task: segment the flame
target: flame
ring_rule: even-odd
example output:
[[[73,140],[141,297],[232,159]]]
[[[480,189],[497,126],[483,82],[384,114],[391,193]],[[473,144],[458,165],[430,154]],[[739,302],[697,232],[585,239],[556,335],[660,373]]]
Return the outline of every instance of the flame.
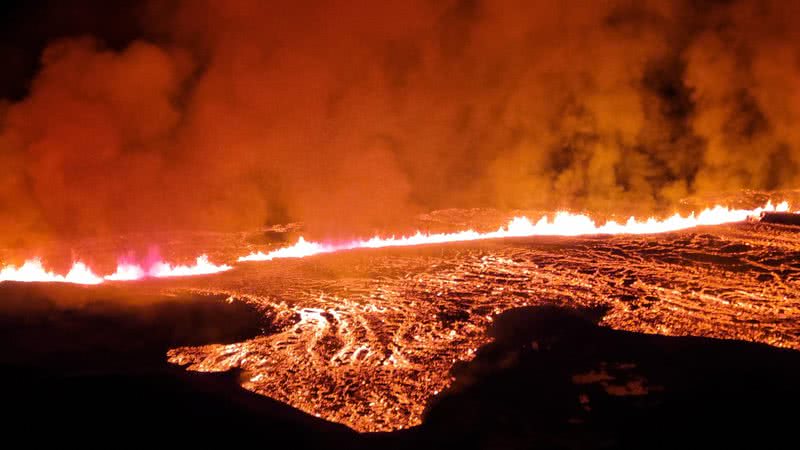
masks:
[[[147,274],[143,268],[137,264],[122,263],[118,264],[116,272],[110,275],[104,276],[104,279],[110,281],[129,281],[138,280],[144,278]]]
[[[202,275],[217,273],[232,269],[232,266],[226,264],[216,265],[210,262],[207,255],[204,254],[196,258],[196,262],[193,266],[181,265],[172,266],[171,264],[161,261],[155,263],[147,270],[138,264],[124,263],[118,264],[116,272],[113,274],[105,276],[104,279],[110,281],[127,281],[138,280],[147,277],[163,278]]]
[[[161,262],[154,264],[151,268],[149,272],[151,276],[159,278],[170,277],[176,277],[200,275],[211,274],[229,270],[233,267],[224,264],[218,266],[210,263],[206,255],[202,255],[197,258],[194,266],[190,266],[178,265],[173,267],[169,264]]]
[[[66,275],[60,275],[47,271],[39,259],[35,258],[27,261],[19,268],[12,265],[3,267],[0,271],[0,282],[5,281],[33,282],[37,281],[42,282],[62,282],[91,285],[103,283],[103,279],[93,273],[91,269],[81,262],[75,262],[69,271]]]
[[[36,258],[28,260],[19,268],[12,265],[4,266],[0,271],[0,281],[45,282],[64,282],[89,285],[101,284],[105,281],[132,281],[149,277],[162,278],[201,275],[217,273],[233,269],[229,264],[216,265],[210,262],[206,255],[200,255],[193,266],[181,265],[173,265],[160,261],[155,263],[147,270],[138,264],[120,263],[113,274],[101,277],[94,274],[92,270],[82,262],[75,262],[69,272],[65,275],[56,274],[45,269],[40,259]]]
[[[268,253],[257,252],[238,258],[238,261],[267,261],[280,258],[300,258],[323,253],[362,248],[375,248],[409,246],[513,237],[548,236],[572,236],[602,234],[650,234],[674,231],[705,225],[715,225],[742,221],[765,212],[783,212],[790,211],[788,201],[776,205],[769,202],[764,206],[750,210],[730,209],[719,205],[685,217],[677,214],[662,220],[651,218],[641,221],[633,217],[623,224],[611,221],[599,226],[589,216],[560,211],[554,215],[552,221],[546,215],[534,223],[526,217],[515,217],[506,226],[492,232],[482,233],[473,230],[469,230],[452,233],[440,233],[426,234],[419,232],[411,236],[382,238],[377,236],[367,240],[357,240],[343,243],[333,244],[310,242],[301,237],[295,245],[278,249]]]
[[[775,205],[769,202],[764,206],[750,210],[734,209],[718,206],[685,217],[678,214],[663,220],[652,218],[640,221],[632,217],[623,224],[611,221],[599,226],[589,216],[558,211],[551,220],[547,215],[534,222],[525,217],[514,217],[506,226],[492,232],[482,233],[472,230],[449,233],[434,233],[430,234],[419,232],[410,236],[382,238],[378,236],[365,240],[358,240],[341,243],[320,243],[307,241],[301,236],[296,244],[266,253],[260,251],[238,258],[238,261],[266,261],[282,258],[300,258],[313,255],[360,248],[376,248],[410,246],[514,237],[547,236],[571,236],[601,234],[650,234],[680,230],[702,225],[714,225],[742,221],[765,212],[789,212],[788,201]],[[12,265],[3,266],[0,270],[0,281],[45,282],[63,282],[90,285],[100,284],[106,281],[131,281],[151,277],[156,278],[192,276],[218,273],[232,269],[229,264],[214,265],[205,254],[197,257],[194,265],[174,265],[161,261],[154,263],[147,269],[138,264],[121,261],[113,274],[100,277],[81,261],[75,262],[67,274],[62,275],[47,271],[39,258],[27,260],[20,268]]]
[[[110,275],[105,276],[104,279],[110,281],[127,281],[138,280],[147,277],[163,278],[202,275],[218,273],[232,269],[232,266],[226,264],[216,265],[210,262],[207,255],[204,254],[196,258],[196,262],[193,266],[179,265],[173,266],[170,264],[162,261],[154,262],[147,271],[141,265],[124,262],[118,264],[116,272]]]

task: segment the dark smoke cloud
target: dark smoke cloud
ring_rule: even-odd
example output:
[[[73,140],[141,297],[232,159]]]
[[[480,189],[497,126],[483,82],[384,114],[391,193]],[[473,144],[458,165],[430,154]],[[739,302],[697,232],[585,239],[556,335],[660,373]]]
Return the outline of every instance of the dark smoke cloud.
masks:
[[[156,2],[142,10],[146,35],[120,50],[110,50],[91,36],[63,39],[48,45],[27,98],[0,104],[0,226],[5,241],[51,235],[78,235],[175,228],[242,229],[277,221],[304,220],[318,233],[360,233],[402,220],[417,211],[454,206],[596,209],[651,213],[692,194],[744,188],[767,189],[796,186],[800,172],[800,133],[794,125],[800,116],[800,12],[794,2],[770,1],[707,2],[623,1],[294,1],[194,1]]]

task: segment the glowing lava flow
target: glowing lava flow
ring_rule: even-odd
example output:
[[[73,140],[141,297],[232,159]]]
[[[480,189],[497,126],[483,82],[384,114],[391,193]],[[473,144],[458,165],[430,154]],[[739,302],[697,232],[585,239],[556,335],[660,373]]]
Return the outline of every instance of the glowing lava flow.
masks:
[[[650,234],[681,230],[702,225],[715,225],[742,221],[765,212],[789,212],[788,202],[782,202],[776,206],[769,202],[765,206],[749,210],[731,209],[720,206],[706,209],[699,213],[684,217],[677,214],[663,220],[652,218],[643,221],[639,221],[633,217],[623,224],[611,221],[599,226],[587,216],[565,212],[559,212],[555,214],[552,221],[546,216],[534,223],[526,217],[515,217],[506,226],[492,232],[482,233],[471,230],[452,233],[442,233],[426,234],[419,232],[411,236],[383,238],[376,236],[368,240],[359,240],[335,244],[310,242],[301,237],[295,245],[278,249],[268,253],[257,252],[238,258],[238,261],[265,261],[281,258],[299,258],[324,253],[361,248],[374,248],[408,246],[512,237],[551,236],[571,236],[601,234]]]
[[[22,266],[18,268],[14,266],[6,266],[0,269],[0,282],[5,281],[36,282],[62,282],[91,285],[103,283],[103,279],[92,272],[86,265],[81,262],[75,262],[69,272],[65,275],[60,275],[46,271],[39,259],[32,259],[25,262]]]
[[[102,277],[95,275],[90,268],[81,262],[75,262],[69,272],[65,275],[60,275],[46,270],[39,259],[28,260],[19,268],[12,265],[3,267],[0,271],[0,281],[37,282],[61,282],[90,285],[100,284],[106,281],[130,281],[142,279],[148,277],[159,278],[189,276],[212,274],[229,270],[233,267],[225,264],[219,265],[212,264],[206,255],[200,255],[193,266],[181,265],[173,265],[160,261],[155,263],[147,270],[138,264],[122,263],[118,264],[117,269],[113,274]]]

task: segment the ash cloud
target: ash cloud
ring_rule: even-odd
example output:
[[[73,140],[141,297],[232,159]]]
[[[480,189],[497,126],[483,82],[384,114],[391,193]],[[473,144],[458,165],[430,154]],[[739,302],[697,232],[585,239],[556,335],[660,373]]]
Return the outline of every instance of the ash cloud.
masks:
[[[284,2],[197,0],[153,3],[141,7],[143,35],[119,49],[109,49],[100,36],[80,36],[51,42],[41,55],[41,67],[24,99],[0,102],[0,228],[3,242],[27,243],[45,236],[74,236],[183,228],[233,230],[290,220],[305,220],[312,233],[327,235],[359,234],[402,222],[416,212],[445,207],[562,208],[648,213],[666,210],[686,196],[735,189],[773,189],[797,186],[800,170],[800,132],[794,126],[800,114],[800,8],[789,1],[666,2],[662,1],[406,1],[398,2],[316,1]]]

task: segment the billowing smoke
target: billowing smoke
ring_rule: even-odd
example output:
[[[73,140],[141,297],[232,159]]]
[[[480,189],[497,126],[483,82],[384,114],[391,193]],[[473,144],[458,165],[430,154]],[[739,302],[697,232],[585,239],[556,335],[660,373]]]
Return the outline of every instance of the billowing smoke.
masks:
[[[239,229],[299,219],[318,233],[359,233],[410,217],[411,213],[443,207],[562,208],[652,212],[689,195],[743,188],[768,189],[797,186],[800,174],[800,62],[800,6],[785,1],[479,1],[333,1],[184,0],[142,6],[144,34],[120,50],[110,50],[100,38],[84,36],[53,41],[41,55],[41,66],[24,100],[0,103],[0,229],[5,242],[56,234],[67,236],[161,229]]]

